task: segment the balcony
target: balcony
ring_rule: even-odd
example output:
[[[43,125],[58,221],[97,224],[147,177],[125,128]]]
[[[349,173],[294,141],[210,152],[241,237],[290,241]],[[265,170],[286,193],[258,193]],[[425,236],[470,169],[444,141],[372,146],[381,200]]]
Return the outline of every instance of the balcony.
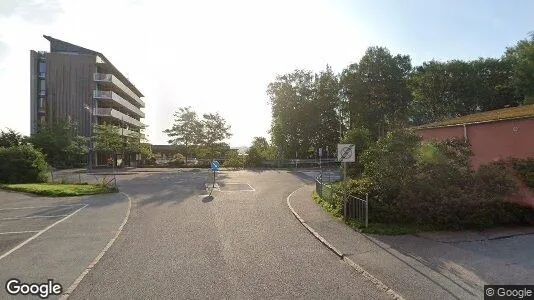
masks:
[[[145,107],[145,104],[143,100],[142,100],[121,81],[118,78],[111,74],[95,73],[94,74],[94,81],[104,83],[110,83],[114,85],[129,96],[130,97],[141,107]]]
[[[115,109],[111,108],[96,108],[94,111],[94,116],[105,117],[109,117],[115,119],[116,122],[125,122],[131,125],[139,128],[144,127],[143,123]]]
[[[140,136],[143,140],[145,137],[145,135],[141,133],[133,131],[128,129],[124,129],[118,128],[119,132],[125,136],[129,136],[133,134],[140,134]]]
[[[111,91],[100,91],[94,90],[93,93],[93,97],[96,99],[102,99],[111,100],[115,102],[117,104],[125,108],[131,112],[142,118],[146,117],[145,116],[144,112],[143,112],[138,108],[129,102],[127,101],[117,94]]]

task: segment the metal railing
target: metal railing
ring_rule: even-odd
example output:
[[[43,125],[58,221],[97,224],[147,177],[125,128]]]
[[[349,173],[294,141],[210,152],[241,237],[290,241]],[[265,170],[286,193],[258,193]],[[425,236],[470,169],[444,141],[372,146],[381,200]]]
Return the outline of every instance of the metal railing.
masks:
[[[115,101],[116,103],[120,105],[139,116],[139,117],[144,118],[145,114],[138,108],[117,94],[111,91],[110,91],[93,90],[93,97],[96,99],[107,99]]]
[[[142,107],[146,107],[144,101],[140,99],[140,97],[136,95],[133,91],[120,80],[115,76],[112,74],[98,73],[94,73],[93,77],[94,81],[103,81],[112,83],[120,89],[135,101],[139,105]]]
[[[369,199],[368,194],[365,195],[365,199],[360,198],[349,194],[337,192],[333,190],[331,186],[322,182],[318,176],[315,182],[315,189],[317,194],[323,199],[331,203],[343,203],[343,216],[345,220],[356,220],[362,224],[366,227],[368,226],[369,204]]]

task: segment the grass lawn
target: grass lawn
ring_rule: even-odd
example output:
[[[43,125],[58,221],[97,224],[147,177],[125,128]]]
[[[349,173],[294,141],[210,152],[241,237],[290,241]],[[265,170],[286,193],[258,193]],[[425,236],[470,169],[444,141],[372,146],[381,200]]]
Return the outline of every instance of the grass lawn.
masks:
[[[346,224],[352,228],[360,232],[369,234],[388,235],[394,235],[415,234],[419,232],[427,231],[431,231],[433,228],[425,228],[420,226],[409,224],[392,224],[374,223],[370,222],[366,228],[363,224],[355,220],[343,220],[342,212],[336,210],[334,206],[327,201],[319,197],[315,191],[314,191],[312,196],[315,202],[325,210],[329,214],[333,217],[337,219],[342,220]]]
[[[2,189],[23,192],[45,196],[60,197],[77,196],[97,194],[116,192],[115,188],[93,184],[70,184],[48,183],[30,183],[28,184],[4,184],[0,185],[1,190]]]

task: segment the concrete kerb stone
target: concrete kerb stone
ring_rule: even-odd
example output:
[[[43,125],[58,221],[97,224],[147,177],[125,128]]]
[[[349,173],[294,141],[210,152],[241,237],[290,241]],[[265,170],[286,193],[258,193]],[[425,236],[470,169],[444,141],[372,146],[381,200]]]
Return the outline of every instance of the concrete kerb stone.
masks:
[[[131,210],[132,202],[130,196],[123,192],[119,193],[127,197],[128,201],[128,208],[125,216],[115,235],[102,250],[94,259],[84,270],[61,296],[59,299],[67,299],[81,282],[83,279],[96,265],[117,239],[121,233],[129,218]]]
[[[331,243],[323,237],[314,229],[306,223],[306,222],[294,209],[291,204],[290,200],[293,194],[306,187],[306,186],[302,186],[291,193],[286,199],[287,205],[293,214],[302,225],[316,238],[324,245],[338,256],[348,265],[354,269],[360,274],[367,280],[374,284],[377,289],[384,292],[394,299],[403,300],[404,298],[398,293],[386,285],[381,281],[368,272],[352,260],[346,256]]]

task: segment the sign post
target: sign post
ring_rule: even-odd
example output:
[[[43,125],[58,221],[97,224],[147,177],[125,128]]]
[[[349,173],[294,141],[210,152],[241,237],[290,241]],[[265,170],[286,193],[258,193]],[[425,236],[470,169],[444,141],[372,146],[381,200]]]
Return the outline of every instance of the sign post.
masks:
[[[318,151],[319,159],[320,173],[321,181],[323,176],[322,171],[322,163],[321,161],[323,149],[321,148],[319,148]]]
[[[216,175],[216,171],[218,171],[220,166],[219,162],[215,160],[214,159],[211,163],[211,169],[213,172],[213,182],[212,189],[210,193],[210,197],[211,196],[211,192],[213,191],[215,184]]]
[[[355,162],[355,153],[354,144],[338,144],[337,149],[337,153],[338,161],[343,162],[343,180],[346,180],[347,176],[346,174],[347,170],[347,163],[350,162]]]

